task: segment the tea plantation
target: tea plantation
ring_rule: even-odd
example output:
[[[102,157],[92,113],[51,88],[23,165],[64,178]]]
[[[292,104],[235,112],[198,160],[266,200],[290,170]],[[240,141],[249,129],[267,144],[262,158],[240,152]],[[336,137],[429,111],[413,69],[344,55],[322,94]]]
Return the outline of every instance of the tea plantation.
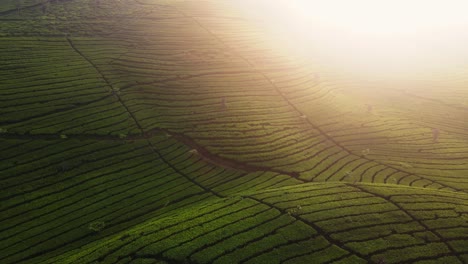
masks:
[[[426,76],[420,80],[387,82],[354,78],[334,72],[276,46],[258,22],[232,6],[232,1],[128,0],[1,0],[0,9],[0,263],[221,263],[468,263],[468,72],[463,69],[450,75]]]

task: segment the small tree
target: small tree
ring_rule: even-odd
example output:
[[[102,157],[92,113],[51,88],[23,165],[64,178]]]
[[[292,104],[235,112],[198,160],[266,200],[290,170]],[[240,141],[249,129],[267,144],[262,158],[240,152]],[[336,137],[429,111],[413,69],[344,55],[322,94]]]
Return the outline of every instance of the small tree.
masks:
[[[437,142],[440,134],[440,130],[437,128],[433,128],[432,130],[433,142]]]
[[[48,0],[43,0],[42,5],[42,14],[45,15],[46,15],[49,9],[50,1]]]
[[[227,108],[226,99],[227,98],[223,97],[221,99],[221,108],[222,110],[226,110]]]
[[[16,3],[15,4],[18,15],[22,14],[21,13],[21,10],[23,6],[23,0],[16,0]]]
[[[105,226],[105,222],[101,221],[94,221],[96,222],[92,222],[88,225],[88,229],[93,231],[97,233],[98,232],[99,232],[104,229],[106,225]]]

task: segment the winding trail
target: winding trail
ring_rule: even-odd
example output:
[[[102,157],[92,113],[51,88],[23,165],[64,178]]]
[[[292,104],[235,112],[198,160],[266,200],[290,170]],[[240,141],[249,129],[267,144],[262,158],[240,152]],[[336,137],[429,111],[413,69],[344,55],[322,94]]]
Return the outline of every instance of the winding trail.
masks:
[[[249,172],[254,172],[267,171],[290,176],[302,182],[309,182],[299,177],[299,173],[280,170],[264,166],[253,165],[243,162],[221,157],[210,152],[191,138],[181,133],[173,132],[166,129],[153,129],[140,134],[127,136],[123,138],[118,136],[106,135],[80,134],[72,135],[66,135],[66,138],[61,138],[61,135],[57,134],[14,134],[6,133],[0,134],[0,139],[10,139],[27,140],[31,139],[46,140],[66,140],[70,139],[83,140],[117,141],[127,142],[128,141],[147,140],[154,151],[157,149],[150,143],[150,139],[158,135],[165,134],[190,148],[206,162],[220,167]],[[161,154],[159,158],[163,158]]]

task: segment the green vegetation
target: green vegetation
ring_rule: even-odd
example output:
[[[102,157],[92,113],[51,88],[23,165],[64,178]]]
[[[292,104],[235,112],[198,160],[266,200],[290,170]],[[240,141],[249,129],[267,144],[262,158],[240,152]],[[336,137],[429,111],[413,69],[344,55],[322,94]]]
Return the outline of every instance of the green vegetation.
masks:
[[[112,0],[26,0],[19,2],[11,0],[0,4],[0,263],[377,263],[468,263],[468,130],[466,101],[468,96],[462,80],[448,82],[445,92],[426,93],[417,87],[410,92],[394,87],[371,92],[377,84],[346,78],[312,66],[273,47],[262,30],[229,5],[228,1]],[[433,140],[433,128],[439,129],[438,140]]]

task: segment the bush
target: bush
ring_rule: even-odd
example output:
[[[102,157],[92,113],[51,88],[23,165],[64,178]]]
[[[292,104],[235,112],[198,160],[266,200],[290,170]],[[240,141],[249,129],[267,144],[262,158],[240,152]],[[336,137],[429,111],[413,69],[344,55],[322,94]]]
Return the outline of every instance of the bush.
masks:
[[[94,232],[98,232],[104,229],[106,225],[105,226],[105,222],[101,221],[94,221],[96,222],[92,222],[88,225],[88,229],[94,231]]]

